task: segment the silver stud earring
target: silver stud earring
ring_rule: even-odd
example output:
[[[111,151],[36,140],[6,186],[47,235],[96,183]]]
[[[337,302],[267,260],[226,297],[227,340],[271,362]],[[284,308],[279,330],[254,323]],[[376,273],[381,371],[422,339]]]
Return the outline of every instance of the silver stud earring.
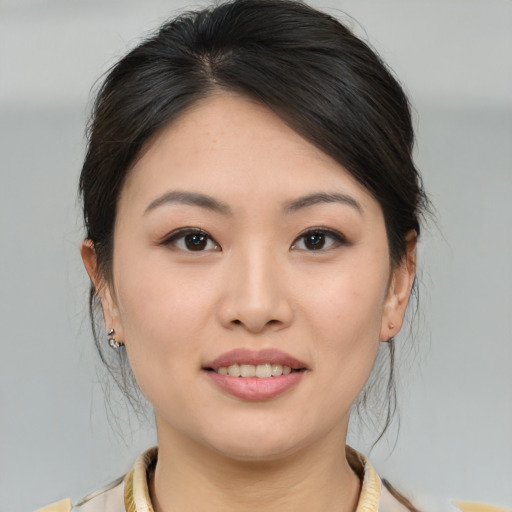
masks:
[[[114,336],[116,331],[112,328],[108,331],[107,335],[108,341],[110,347],[115,350],[119,349],[120,345],[121,345],[116,339]]]

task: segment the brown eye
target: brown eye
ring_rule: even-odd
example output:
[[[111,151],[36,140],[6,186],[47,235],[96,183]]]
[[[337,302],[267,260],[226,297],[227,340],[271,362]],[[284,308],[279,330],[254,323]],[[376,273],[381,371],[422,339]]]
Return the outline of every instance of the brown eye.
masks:
[[[185,246],[192,251],[201,251],[205,249],[207,245],[208,239],[207,235],[201,234],[189,234],[184,237]]]
[[[217,251],[221,250],[220,246],[216,243],[208,233],[198,229],[192,228],[183,228],[174,232],[160,243],[160,245],[168,246],[169,248],[178,249],[187,252],[196,252]]]
[[[300,235],[294,242],[290,248],[294,250],[312,251],[325,250],[348,244],[345,238],[341,233],[325,228],[318,228],[316,229],[312,229]]]
[[[321,233],[310,233],[304,237],[304,244],[307,249],[311,250],[315,250],[322,249],[325,245],[325,234]]]

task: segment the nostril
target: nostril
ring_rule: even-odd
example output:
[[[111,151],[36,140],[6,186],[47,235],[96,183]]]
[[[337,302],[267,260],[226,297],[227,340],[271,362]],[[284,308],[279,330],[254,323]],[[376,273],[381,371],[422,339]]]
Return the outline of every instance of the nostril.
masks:
[[[266,325],[273,325],[278,324],[281,322],[278,320],[274,319],[267,321]],[[238,325],[242,325],[243,323],[241,320],[237,319],[236,319],[232,321],[232,324]]]

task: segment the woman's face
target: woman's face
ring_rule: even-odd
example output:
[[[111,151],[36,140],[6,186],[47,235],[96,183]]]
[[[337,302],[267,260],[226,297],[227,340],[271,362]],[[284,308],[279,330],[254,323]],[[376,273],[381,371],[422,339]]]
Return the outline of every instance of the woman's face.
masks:
[[[135,377],[156,412],[159,435],[170,439],[187,438],[237,460],[276,459],[307,447],[344,440],[350,407],[363,387],[372,368],[380,341],[395,335],[401,324],[414,272],[412,263],[391,271],[383,213],[378,203],[343,167],[294,132],[267,108],[240,96],[220,92],[196,104],[156,137],[130,174],[120,196],[115,226],[112,283],[103,289],[102,298],[107,328],[115,327],[116,338],[124,342]],[[91,255],[84,251],[86,263],[91,269]]]

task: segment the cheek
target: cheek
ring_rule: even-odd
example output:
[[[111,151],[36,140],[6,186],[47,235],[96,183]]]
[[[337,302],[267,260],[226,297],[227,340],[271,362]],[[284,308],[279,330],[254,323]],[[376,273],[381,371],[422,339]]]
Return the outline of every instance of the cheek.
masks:
[[[154,257],[146,255],[140,257],[133,251],[130,256],[120,257],[115,271],[116,293],[125,344],[130,364],[141,389],[151,402],[155,386],[153,383],[180,381],[187,378],[183,365],[184,360],[199,368],[200,340],[204,338],[200,333],[208,332],[208,327],[211,320],[212,287],[207,286],[201,272],[191,273],[177,272],[171,268],[165,256]]]
[[[116,284],[116,293],[123,326],[126,330],[127,342],[139,343],[139,338],[158,338],[180,328],[187,325],[190,330],[198,327],[208,315],[197,315],[201,311],[207,311],[212,288],[205,279],[204,269],[199,266],[191,266],[187,268],[177,267],[165,249],[157,250],[151,247],[138,247],[134,245],[125,249],[120,246],[117,251],[118,255],[114,262],[114,280]]]
[[[336,332],[344,338],[353,338],[353,341],[363,341],[367,335],[374,334],[377,342],[379,333],[387,287],[388,275],[387,258],[374,258],[381,263],[370,265],[363,262],[348,262],[326,272],[322,275],[316,274],[309,280],[302,280],[303,296],[306,303],[303,307],[312,313],[312,318],[316,318],[320,330],[326,329]]]
[[[314,346],[315,356],[319,364],[326,368],[326,386],[333,386],[349,401],[355,400],[366,381],[374,364],[380,342],[379,338],[388,278],[387,260],[385,256],[374,260],[382,263],[375,265],[361,265],[361,259],[352,265],[348,264],[320,280],[316,277],[315,282],[304,282],[304,298],[303,309],[308,312],[307,319],[312,330],[311,336],[318,341]]]

